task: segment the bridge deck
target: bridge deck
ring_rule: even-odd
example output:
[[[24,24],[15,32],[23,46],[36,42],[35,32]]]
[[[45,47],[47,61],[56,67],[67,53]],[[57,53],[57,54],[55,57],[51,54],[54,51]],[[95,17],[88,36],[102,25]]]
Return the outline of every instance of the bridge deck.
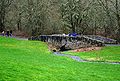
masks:
[[[106,44],[116,44],[118,42],[116,40],[109,38],[101,36],[95,35],[87,35],[88,37],[94,39],[102,41]]]

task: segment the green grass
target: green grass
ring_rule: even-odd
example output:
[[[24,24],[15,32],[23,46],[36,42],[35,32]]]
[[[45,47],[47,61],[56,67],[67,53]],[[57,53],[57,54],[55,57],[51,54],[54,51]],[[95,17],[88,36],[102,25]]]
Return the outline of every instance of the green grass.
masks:
[[[80,63],[75,61],[71,59],[66,57],[56,56],[51,53],[48,49],[47,45],[45,43],[38,41],[23,41],[10,38],[0,37],[0,81],[120,81],[120,65],[107,64],[91,63]]]
[[[113,46],[109,47],[104,47],[100,50],[95,51],[83,52],[73,52],[71,51],[65,52],[63,53],[68,54],[78,56],[82,58],[83,59],[91,61],[98,61],[111,62],[120,62],[120,46]]]

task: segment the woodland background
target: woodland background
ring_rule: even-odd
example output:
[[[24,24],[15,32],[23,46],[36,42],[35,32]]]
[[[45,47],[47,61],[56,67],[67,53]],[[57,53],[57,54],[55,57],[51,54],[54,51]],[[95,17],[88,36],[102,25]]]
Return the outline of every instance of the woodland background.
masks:
[[[120,0],[0,0],[0,32],[8,30],[12,30],[17,33],[17,31],[23,32],[27,34],[28,36],[32,36],[44,34],[58,34],[65,33],[67,34],[71,32],[75,32],[79,34],[92,35],[101,35],[107,37],[114,38],[118,40],[120,39]]]

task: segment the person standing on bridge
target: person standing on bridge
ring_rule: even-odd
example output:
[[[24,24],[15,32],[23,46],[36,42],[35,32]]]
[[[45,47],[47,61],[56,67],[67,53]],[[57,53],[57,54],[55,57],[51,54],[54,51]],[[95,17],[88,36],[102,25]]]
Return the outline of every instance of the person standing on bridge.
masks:
[[[78,34],[74,32],[75,33],[70,33],[69,36],[74,36],[75,38]]]
[[[2,36],[6,35],[5,34],[4,30],[2,33]]]
[[[8,31],[10,32],[9,35],[10,36],[12,36],[12,30]]]
[[[7,30],[6,35],[7,36],[9,37],[10,33],[9,30]]]

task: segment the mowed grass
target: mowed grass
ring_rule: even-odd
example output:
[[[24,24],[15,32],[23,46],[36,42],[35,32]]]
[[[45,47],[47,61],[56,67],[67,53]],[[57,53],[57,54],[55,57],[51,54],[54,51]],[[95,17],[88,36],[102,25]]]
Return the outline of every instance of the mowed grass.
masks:
[[[66,57],[56,56],[51,53],[48,49],[47,45],[45,43],[38,41],[23,41],[10,38],[0,37],[0,81],[120,81],[120,65],[107,64],[97,63],[83,63],[77,62],[71,59]]]
[[[85,52],[73,52],[71,51],[65,52],[63,53],[68,54],[78,56],[85,60],[93,61],[97,61],[110,62],[120,62],[120,46],[111,46],[107,47],[104,47],[100,50]]]

